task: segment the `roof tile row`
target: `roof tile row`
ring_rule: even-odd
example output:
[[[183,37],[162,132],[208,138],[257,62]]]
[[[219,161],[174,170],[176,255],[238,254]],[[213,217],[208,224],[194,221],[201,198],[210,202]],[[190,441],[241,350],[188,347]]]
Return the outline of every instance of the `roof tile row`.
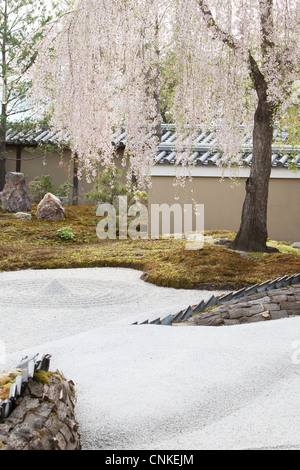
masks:
[[[200,129],[193,140],[186,145],[190,150],[189,161],[195,165],[201,165],[214,166],[221,163],[222,154],[216,147],[215,133],[210,131],[204,131]],[[8,145],[31,145],[48,144],[66,146],[70,146],[70,134],[48,129],[40,129],[36,130],[22,131],[8,130],[6,140]],[[177,136],[175,126],[166,124],[162,126],[162,136],[161,141],[157,148],[157,158],[156,163],[160,165],[173,165],[182,163],[183,156],[176,147]],[[275,167],[287,168],[292,165],[300,169],[300,147],[293,147],[285,142],[287,135],[278,136],[275,131],[274,138],[272,160],[272,166]],[[252,159],[252,138],[246,135],[241,149],[240,158],[240,163],[245,166],[251,165]],[[126,133],[121,131],[113,136],[113,144],[123,148],[126,144]]]

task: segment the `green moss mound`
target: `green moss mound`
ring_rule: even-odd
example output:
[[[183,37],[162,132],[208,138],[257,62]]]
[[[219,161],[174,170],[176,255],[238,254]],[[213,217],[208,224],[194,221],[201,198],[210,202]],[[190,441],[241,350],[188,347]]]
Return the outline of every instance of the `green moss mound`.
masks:
[[[190,251],[185,249],[185,241],[176,239],[142,240],[101,240],[96,237],[96,226],[99,220],[96,216],[94,206],[66,206],[66,220],[61,223],[35,219],[35,206],[32,207],[32,221],[16,219],[12,214],[5,213],[0,208],[0,271],[9,271],[29,269],[47,269],[99,267],[125,267],[139,270],[143,272],[142,278],[147,282],[161,286],[190,289],[235,289],[287,275],[291,275],[300,272],[300,250],[293,249],[288,243],[269,240],[268,244],[279,249],[280,253],[240,253],[213,243],[216,238],[234,238],[236,233],[223,230],[206,231],[207,240],[202,250]],[[68,241],[57,236],[57,231],[67,225],[76,236]]]

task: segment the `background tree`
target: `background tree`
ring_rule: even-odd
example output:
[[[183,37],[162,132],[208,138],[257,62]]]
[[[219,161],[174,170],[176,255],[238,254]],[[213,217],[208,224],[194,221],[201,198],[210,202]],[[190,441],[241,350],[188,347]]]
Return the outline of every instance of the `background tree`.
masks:
[[[31,85],[31,81],[27,74],[28,71],[34,62],[37,54],[36,44],[46,31],[45,26],[61,13],[62,8],[66,6],[69,2],[60,2],[60,6],[55,2],[50,2],[46,0],[0,0],[0,33],[1,55],[0,69],[1,77],[1,106],[0,129],[0,192],[4,186],[6,170],[6,133],[9,119],[11,123],[18,121],[24,116],[32,118],[35,113],[34,109],[28,100],[28,91]]]
[[[155,162],[156,136],[163,109],[157,106],[157,78],[170,57],[173,91],[166,94],[177,131],[177,150],[183,164],[189,165],[190,151],[183,148],[183,137],[193,139],[200,128],[213,127],[218,147],[222,152],[224,164],[238,166],[242,141],[249,132],[253,132],[253,157],[250,175],[246,185],[246,196],[243,208],[241,226],[233,245],[236,249],[260,251],[267,251],[267,218],[268,186],[271,168],[271,149],[275,120],[288,114],[292,103],[292,86],[299,76],[299,2],[295,0],[177,0],[88,0],[78,2],[76,10],[61,24],[58,31],[41,44],[34,89],[36,98],[42,99],[46,97],[53,108],[53,125],[57,128],[69,130],[73,140],[73,148],[87,171],[93,176],[95,161],[111,167],[113,161],[112,130],[118,131],[121,122],[127,136],[126,151],[131,163],[131,168],[140,184]]]

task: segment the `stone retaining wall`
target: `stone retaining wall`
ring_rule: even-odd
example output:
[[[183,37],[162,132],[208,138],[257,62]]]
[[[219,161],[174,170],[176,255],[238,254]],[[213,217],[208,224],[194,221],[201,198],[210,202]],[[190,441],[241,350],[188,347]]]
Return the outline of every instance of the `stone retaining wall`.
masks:
[[[230,325],[284,318],[300,315],[300,286],[294,287],[287,287],[251,295],[235,300],[220,304],[213,308],[194,315],[184,322],[192,325],[213,326]]]
[[[9,417],[0,423],[0,450],[81,450],[80,436],[74,414],[75,398],[73,383],[65,379],[62,374],[58,373],[44,372],[45,383],[38,382],[37,378],[29,380],[24,392],[16,401],[15,406]]]

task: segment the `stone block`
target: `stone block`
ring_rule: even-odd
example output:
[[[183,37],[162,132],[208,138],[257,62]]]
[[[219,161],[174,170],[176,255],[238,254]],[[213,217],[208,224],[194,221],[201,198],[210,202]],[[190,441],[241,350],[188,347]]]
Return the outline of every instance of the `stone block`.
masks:
[[[237,319],[225,319],[224,322],[224,326],[226,326],[239,325],[240,323],[241,322]]]
[[[275,294],[271,295],[270,293],[270,298],[272,303],[283,302],[287,301],[287,295],[285,294]]]
[[[199,326],[217,326],[223,324],[223,319],[220,315],[212,313],[211,311],[205,313],[197,315],[191,318],[190,322]]]
[[[284,310],[288,311],[290,315],[300,315],[300,302],[292,302],[290,303],[286,302],[282,304],[282,310]]]
[[[265,309],[269,311],[276,311],[280,310],[280,307],[278,303],[267,303],[269,304],[264,304]]]
[[[261,305],[251,305],[253,306],[242,308],[236,307],[232,308],[229,312],[230,319],[234,319],[244,317],[251,316],[260,313],[261,313],[266,309]]]
[[[270,312],[271,314],[271,318],[275,320],[276,319],[287,318],[289,316],[287,311],[285,310],[281,310],[279,311],[274,311]]]

